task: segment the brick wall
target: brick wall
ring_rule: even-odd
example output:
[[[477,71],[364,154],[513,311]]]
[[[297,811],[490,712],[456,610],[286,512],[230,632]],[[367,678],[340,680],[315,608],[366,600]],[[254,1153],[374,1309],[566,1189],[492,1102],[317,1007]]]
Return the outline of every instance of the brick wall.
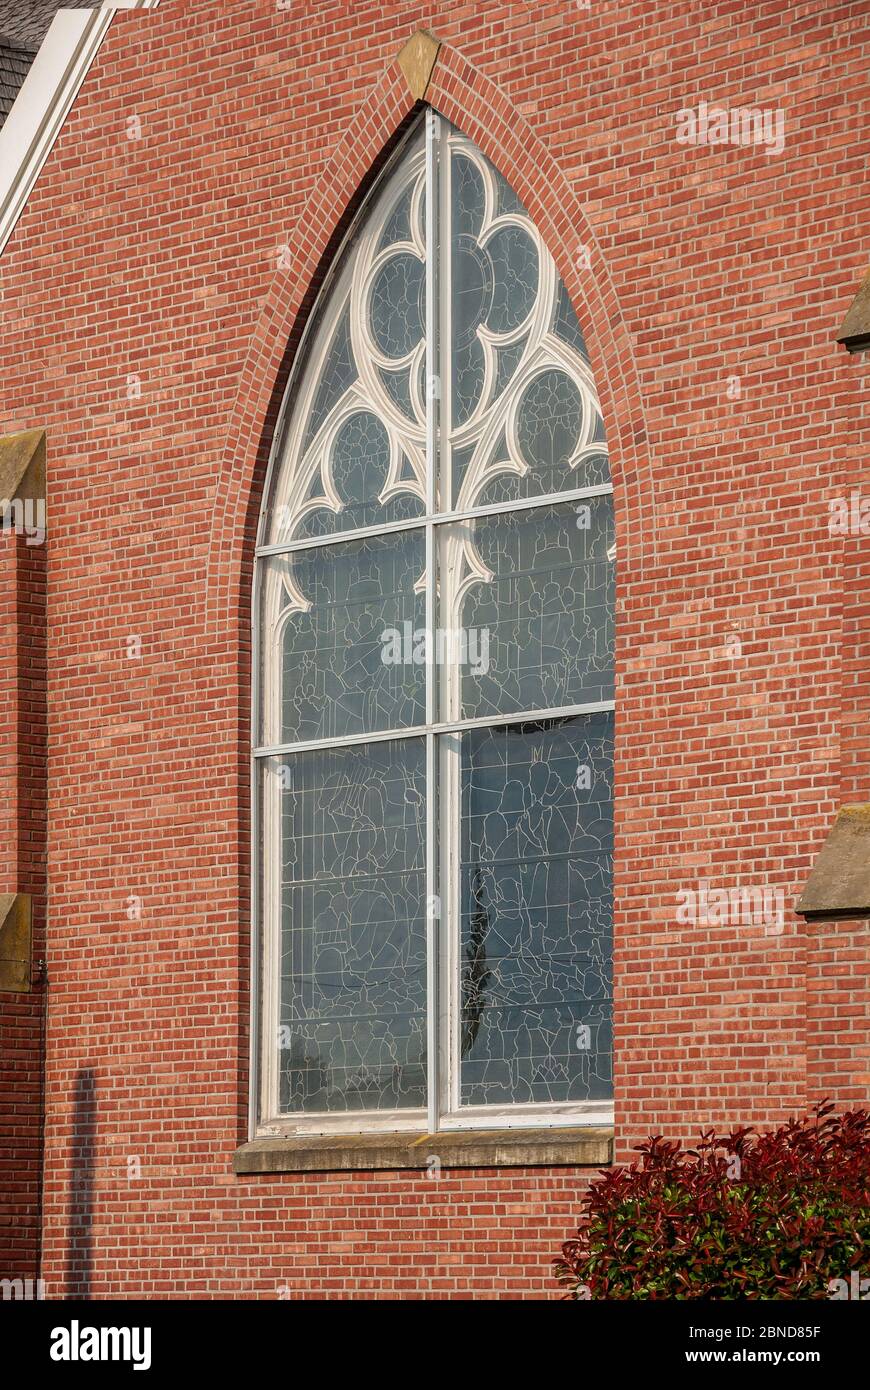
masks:
[[[616,907],[617,1129],[620,1154],[652,1129],[691,1135],[708,1123],[776,1121],[826,1091],[851,1100],[866,1084],[866,1063],[821,1058],[826,1028],[863,1029],[831,972],[862,970],[860,927],[811,935],[791,909],[842,794],[870,800],[859,688],[867,668],[859,613],[845,586],[864,552],[828,532],[828,497],[848,484],[863,370],[833,340],[867,262],[857,92],[867,65],[856,4],[626,3],[297,4],[279,12],[273,0],[164,0],[157,11],[119,14],[2,260],[0,429],[45,426],[49,436],[48,655],[49,779],[49,990],[43,1271],[50,1293],[217,1295],[542,1295],[553,1291],[546,1262],[573,1225],[583,1173],[531,1170],[450,1174],[434,1183],[415,1173],[233,1178],[229,1163],[246,1125],[248,613],[252,538],[275,407],[312,295],[360,185],[413,106],[394,56],[415,28],[430,27],[445,44],[429,95],[434,105],[477,141],[526,202],[564,275],[588,339],[611,445],[619,531],[618,760]],[[785,148],[685,145],[675,139],[676,111],[703,101],[783,112]],[[677,921],[678,895],[700,884],[769,887],[784,894],[783,930]]]

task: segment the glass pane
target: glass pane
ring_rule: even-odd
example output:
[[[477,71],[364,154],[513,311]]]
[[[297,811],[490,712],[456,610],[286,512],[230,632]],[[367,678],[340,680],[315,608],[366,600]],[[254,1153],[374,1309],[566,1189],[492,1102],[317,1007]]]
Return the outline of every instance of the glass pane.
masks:
[[[614,538],[612,497],[607,495],[580,503],[560,504],[484,518],[443,528],[441,548],[443,606],[441,623],[458,636],[453,642],[460,661],[461,718],[561,708],[570,705],[608,701],[613,698],[614,588]],[[455,687],[448,690],[445,699],[456,701]]]
[[[454,128],[448,126],[450,245],[442,269],[450,276],[449,322],[444,325],[449,425],[443,451],[452,477],[451,504],[456,511],[609,482],[609,467],[602,416],[583,337],[563,281],[523,205],[485,156]]]
[[[600,714],[547,723],[539,722],[467,732],[462,738],[460,967],[461,971],[460,1087],[462,1105],[603,1100],[611,1097],[612,965],[612,810],[613,714]]]
[[[424,1106],[426,1065],[425,790],[425,742],[414,739],[303,753],[269,761],[264,773],[264,826],[275,826],[271,846],[280,845],[280,862],[273,862],[273,904],[280,928],[278,1037],[280,1113],[376,1110]]]
[[[262,586],[264,673],[262,745],[267,746],[419,725],[425,721],[425,535],[419,530],[308,549],[263,561]],[[278,678],[269,652],[279,651]]]
[[[260,539],[266,545],[422,516],[425,503],[425,393],[422,387],[425,350],[425,139],[421,128],[403,152],[399,164],[369,204],[358,229],[342,253],[331,287],[320,300],[304,355],[287,391],[286,418]]]

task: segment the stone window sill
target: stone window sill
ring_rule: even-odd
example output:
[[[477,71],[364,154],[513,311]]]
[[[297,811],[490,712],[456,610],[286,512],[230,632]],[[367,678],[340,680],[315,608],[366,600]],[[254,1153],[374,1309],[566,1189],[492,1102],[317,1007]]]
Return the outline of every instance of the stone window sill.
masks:
[[[238,1175],[334,1171],[429,1170],[435,1157],[442,1169],[536,1166],[551,1167],[603,1167],[612,1163],[613,1129],[608,1127],[552,1127],[543,1129],[443,1131],[435,1135],[407,1133],[355,1134],[255,1139],[237,1148],[233,1158],[233,1171]]]

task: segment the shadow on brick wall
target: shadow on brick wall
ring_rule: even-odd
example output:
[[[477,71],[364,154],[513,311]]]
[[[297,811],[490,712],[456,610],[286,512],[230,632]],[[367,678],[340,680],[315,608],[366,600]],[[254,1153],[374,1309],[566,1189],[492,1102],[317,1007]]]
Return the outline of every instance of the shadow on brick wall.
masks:
[[[90,1296],[92,1271],[92,1239],[96,1112],[96,1080],[94,1070],[88,1067],[79,1070],[76,1079],[73,1123],[68,1231],[69,1237],[66,1294],[67,1299],[87,1300]]]

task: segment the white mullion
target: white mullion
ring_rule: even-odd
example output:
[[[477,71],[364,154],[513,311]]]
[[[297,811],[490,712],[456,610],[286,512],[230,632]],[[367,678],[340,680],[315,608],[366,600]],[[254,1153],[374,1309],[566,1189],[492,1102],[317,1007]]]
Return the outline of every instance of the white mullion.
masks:
[[[536,723],[590,714],[612,712],[615,708],[615,701],[609,700],[545,709],[503,714],[493,714],[469,718],[458,718],[450,723],[446,723],[441,727],[444,732],[460,732],[481,728],[493,728],[521,723]]]
[[[439,802],[436,763],[438,746],[435,734],[427,733],[426,738],[426,948],[427,974],[426,1001],[427,1073],[427,1129],[430,1134],[436,1133],[440,1127],[440,1106],[439,1101],[441,1065],[439,1026],[439,1008],[440,908],[438,862],[438,806]]]
[[[260,759],[281,756],[289,756],[299,753],[350,747],[373,743],[418,738],[431,730],[424,724],[403,728],[393,728],[351,735],[337,736],[258,748],[254,750],[254,757]]]
[[[440,820],[442,881],[444,886],[442,912],[445,925],[441,969],[442,995],[444,1002],[441,1021],[445,1065],[441,1096],[442,1111],[446,1114],[454,1113],[458,1107],[459,1083],[459,1044],[461,1032],[460,931],[461,903],[460,879],[461,871],[460,838],[461,758],[461,736],[454,733],[442,737],[440,762],[442,811]]]
[[[442,971],[442,985],[445,1004],[443,1017],[445,1065],[445,1078],[442,1090],[442,1104],[447,1115],[458,1109],[461,1021],[460,929],[461,925],[461,731],[465,723],[461,719],[461,675],[458,660],[445,661],[442,670],[443,711],[450,723],[441,743],[440,765],[442,801],[441,819],[444,940]],[[446,626],[454,629],[459,619],[456,603],[458,547],[451,545],[450,528],[441,531],[442,577],[442,598],[446,612]],[[489,718],[481,720],[482,725],[490,723]]]
[[[298,753],[380,742],[417,738],[427,734],[444,735],[482,728],[498,727],[523,723],[538,723],[615,711],[615,701],[608,700],[537,710],[530,710],[468,718],[376,731],[353,735],[339,736],[257,748],[253,752],[254,758],[261,759]]]
[[[440,434],[440,416],[437,384],[438,370],[438,211],[437,184],[440,142],[440,119],[433,110],[426,109],[426,156],[425,175],[426,197],[426,259],[425,263],[426,345],[426,584],[426,725],[431,728],[435,724],[437,703],[435,678],[437,581],[433,516],[436,511]]]
[[[450,139],[444,141],[445,154],[440,161],[438,173],[438,212],[441,231],[438,250],[438,288],[440,343],[440,412],[441,432],[439,501],[441,510],[453,508],[452,450],[453,417],[452,406],[452,315],[451,311],[452,269],[452,213]]]
[[[530,511],[549,506],[593,499],[613,494],[613,484],[599,484],[591,486],[525,498],[514,499],[453,512],[440,512],[433,509],[429,517],[421,517],[334,533],[326,536],[302,538],[258,547],[255,554],[259,558],[330,546],[408,530],[423,529],[429,520],[434,527],[522,510]],[[442,454],[446,433],[442,428],[439,432]]]
[[[266,870],[261,846],[260,827],[261,776],[257,759],[252,755],[250,763],[250,842],[251,898],[249,973],[249,1066],[248,1093],[248,1138],[253,1139],[256,1135],[260,1117],[266,1110],[260,1094],[262,1045],[264,1022],[261,1012],[260,976],[263,963],[261,955],[263,935],[261,921],[262,903],[261,880]],[[260,725],[261,651],[260,597],[262,566],[255,564],[252,589],[251,630],[252,669],[251,676],[251,726],[256,740]]]
[[[535,510],[548,506],[612,495],[614,486],[608,483],[537,496],[513,499],[493,504],[487,504],[461,511],[437,515],[434,519],[437,524],[467,521],[522,510]]]
[[[306,550],[324,548],[334,545],[416,529],[423,530],[426,518],[421,517],[385,523],[337,532],[322,536],[310,537],[302,537],[272,544],[265,544],[258,547],[255,553],[258,559]]]
[[[439,763],[441,799],[440,814],[443,942],[440,975],[443,1005],[440,1019],[444,1072],[439,1100],[444,1114],[454,1111],[458,1085],[461,996],[459,965],[459,945],[461,912],[460,857],[461,736],[451,729],[441,740]],[[453,416],[452,229],[452,161],[448,139],[446,157],[442,159],[439,188],[442,231],[439,260],[441,324],[441,364],[442,472],[440,502],[444,510],[438,535],[441,581],[442,625],[452,630],[459,620],[455,597],[459,577],[455,571],[456,547],[451,544],[451,520],[455,520],[452,454]],[[461,681],[457,652],[450,651],[441,669],[441,716],[452,727],[461,715]]]
[[[438,477],[441,418],[439,392],[437,387],[440,325],[438,287],[439,225],[439,204],[437,184],[440,161],[441,123],[436,113],[428,108],[426,115],[426,165],[425,176],[426,198],[426,257],[425,270],[427,407],[426,418],[426,444],[427,466],[426,489],[426,514],[431,519],[438,510]]]
[[[426,110],[426,256],[425,260],[426,346],[426,662],[426,778],[426,950],[427,1126],[430,1134],[439,1129],[440,1046],[438,1021],[440,930],[439,877],[437,859],[438,830],[437,741],[432,729],[437,717],[436,660],[437,584],[436,536],[432,519],[437,507],[440,430],[438,375],[438,212],[437,183],[440,158],[441,122],[434,110]]]

